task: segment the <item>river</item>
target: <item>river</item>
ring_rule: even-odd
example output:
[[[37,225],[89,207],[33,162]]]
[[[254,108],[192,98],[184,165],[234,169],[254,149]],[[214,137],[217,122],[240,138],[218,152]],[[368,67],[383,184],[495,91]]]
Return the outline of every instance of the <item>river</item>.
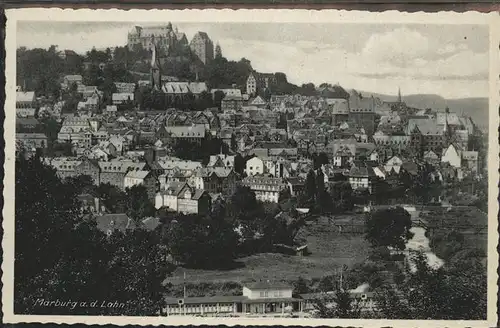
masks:
[[[410,231],[414,233],[413,238],[407,242],[406,246],[407,250],[419,250],[423,251],[427,258],[429,265],[434,268],[440,268],[444,263],[444,261],[431,251],[429,244],[429,239],[425,235],[425,229],[421,227],[412,227]]]

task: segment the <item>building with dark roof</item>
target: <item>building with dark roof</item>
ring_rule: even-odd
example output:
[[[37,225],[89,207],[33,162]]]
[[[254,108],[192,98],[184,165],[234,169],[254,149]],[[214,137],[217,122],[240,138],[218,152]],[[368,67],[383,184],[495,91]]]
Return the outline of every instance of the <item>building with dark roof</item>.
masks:
[[[371,166],[361,164],[359,165],[353,165],[350,170],[348,175],[348,179],[352,189],[355,190],[364,190],[362,189],[368,190],[371,194],[372,186],[372,181],[375,179],[376,175]]]

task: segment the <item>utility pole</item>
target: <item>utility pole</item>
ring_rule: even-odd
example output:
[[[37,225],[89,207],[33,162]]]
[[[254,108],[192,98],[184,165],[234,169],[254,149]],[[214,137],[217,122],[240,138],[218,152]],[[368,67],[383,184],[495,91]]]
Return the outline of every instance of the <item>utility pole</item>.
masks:
[[[183,305],[183,314],[186,315],[186,308],[185,304],[186,300],[186,281],[185,283],[186,277],[186,273],[184,270],[183,277],[183,300],[184,298]]]
[[[341,266],[340,271],[340,278],[339,280],[340,290],[343,291],[343,285],[342,287],[343,281],[343,266]]]

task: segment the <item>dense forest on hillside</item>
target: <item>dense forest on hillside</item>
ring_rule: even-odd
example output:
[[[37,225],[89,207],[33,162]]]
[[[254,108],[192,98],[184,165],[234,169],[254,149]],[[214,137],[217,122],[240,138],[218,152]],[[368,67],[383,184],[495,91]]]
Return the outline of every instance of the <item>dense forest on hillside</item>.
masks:
[[[105,92],[105,98],[114,91],[113,82],[135,82],[140,79],[145,79],[150,69],[150,51],[141,47],[137,47],[130,51],[127,47],[118,47],[101,50],[92,49],[84,55],[80,55],[70,50],[59,51],[56,46],[52,46],[47,49],[38,48],[32,49],[21,47],[17,49],[17,84],[28,90],[36,91],[37,96],[42,95],[57,98],[61,95],[60,84],[63,75],[78,74],[83,76],[83,85],[95,85],[101,90]],[[205,81],[210,88],[229,88],[235,86],[245,92],[247,77],[254,69],[248,59],[242,57],[239,61],[229,60],[219,54],[214,60],[204,66],[188,47],[181,52],[178,51],[167,55],[163,53],[160,59],[163,76],[174,76],[183,81],[194,81],[198,75],[199,81]],[[267,98],[271,94],[299,94],[307,96],[317,96],[318,92],[314,84],[309,83],[298,86],[288,82],[286,74],[281,72],[275,72],[276,84],[265,94],[261,95]],[[334,87],[329,84],[323,83],[319,87]]]

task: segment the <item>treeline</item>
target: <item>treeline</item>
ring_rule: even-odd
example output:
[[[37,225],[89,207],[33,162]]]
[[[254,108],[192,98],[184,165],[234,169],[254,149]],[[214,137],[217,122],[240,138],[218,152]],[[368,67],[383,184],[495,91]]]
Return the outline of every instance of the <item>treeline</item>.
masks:
[[[136,82],[139,78],[130,72],[137,72],[146,74],[150,72],[150,50],[138,45],[130,51],[127,46],[110,48],[103,50],[98,50],[94,48],[82,55],[69,51],[63,57],[55,45],[46,49],[39,48],[29,49],[23,47],[17,48],[17,83],[26,89],[35,91],[37,95],[44,95],[48,97],[58,98],[61,94],[60,82],[63,75],[77,74],[83,76],[83,84],[97,86],[99,90],[104,91],[104,103],[110,104],[111,94],[117,91],[112,82]],[[234,86],[242,91],[246,91],[246,82],[249,75],[254,70],[249,60],[245,58],[235,61],[229,60],[222,56],[218,56],[213,60],[205,65],[192,53],[189,46],[168,54],[160,53],[161,68],[163,76],[173,76],[182,81],[194,81],[197,76],[200,81],[206,81],[210,88],[230,88]],[[316,96],[320,94],[313,83],[308,83],[298,86],[288,82],[286,74],[281,72],[275,72],[276,84],[265,90],[260,90],[260,95],[266,99],[270,98],[271,94],[283,95],[288,94],[299,94],[307,96]],[[182,107],[183,103],[161,104],[156,104],[154,100],[144,99],[146,107],[164,109],[167,105],[173,107]],[[336,97],[349,97],[341,87],[323,83],[319,87],[329,87],[335,89]],[[220,107],[220,99],[215,102],[215,107]],[[202,97],[204,102],[208,101],[208,97]],[[208,105],[204,104],[199,107],[208,108]]]
[[[143,229],[130,230],[126,235],[118,231],[109,236],[97,229],[95,220],[89,219],[80,211],[77,183],[58,179],[53,169],[44,165],[37,159],[25,159],[21,157],[16,160],[16,171],[15,206],[16,210],[15,233],[15,248],[14,313],[19,314],[77,314],[156,315],[160,312],[163,295],[163,280],[174,268],[165,258],[165,254],[161,247],[159,234]],[[100,304],[104,301],[117,302],[124,307],[108,308],[85,306],[67,306],[53,307],[39,305],[36,300],[84,301],[88,303],[96,300]]]
[[[294,239],[299,229],[304,223],[298,212],[293,211],[289,212],[287,218],[278,216],[283,210],[278,204],[264,203],[257,200],[254,193],[247,187],[238,186],[235,192],[226,200],[217,200],[213,205],[209,215],[186,215],[160,211],[159,216],[161,220],[163,241],[174,261],[178,264],[188,267],[210,269],[217,269],[232,268],[237,264],[234,260],[241,257],[262,252],[273,252],[276,244],[294,245]]]

